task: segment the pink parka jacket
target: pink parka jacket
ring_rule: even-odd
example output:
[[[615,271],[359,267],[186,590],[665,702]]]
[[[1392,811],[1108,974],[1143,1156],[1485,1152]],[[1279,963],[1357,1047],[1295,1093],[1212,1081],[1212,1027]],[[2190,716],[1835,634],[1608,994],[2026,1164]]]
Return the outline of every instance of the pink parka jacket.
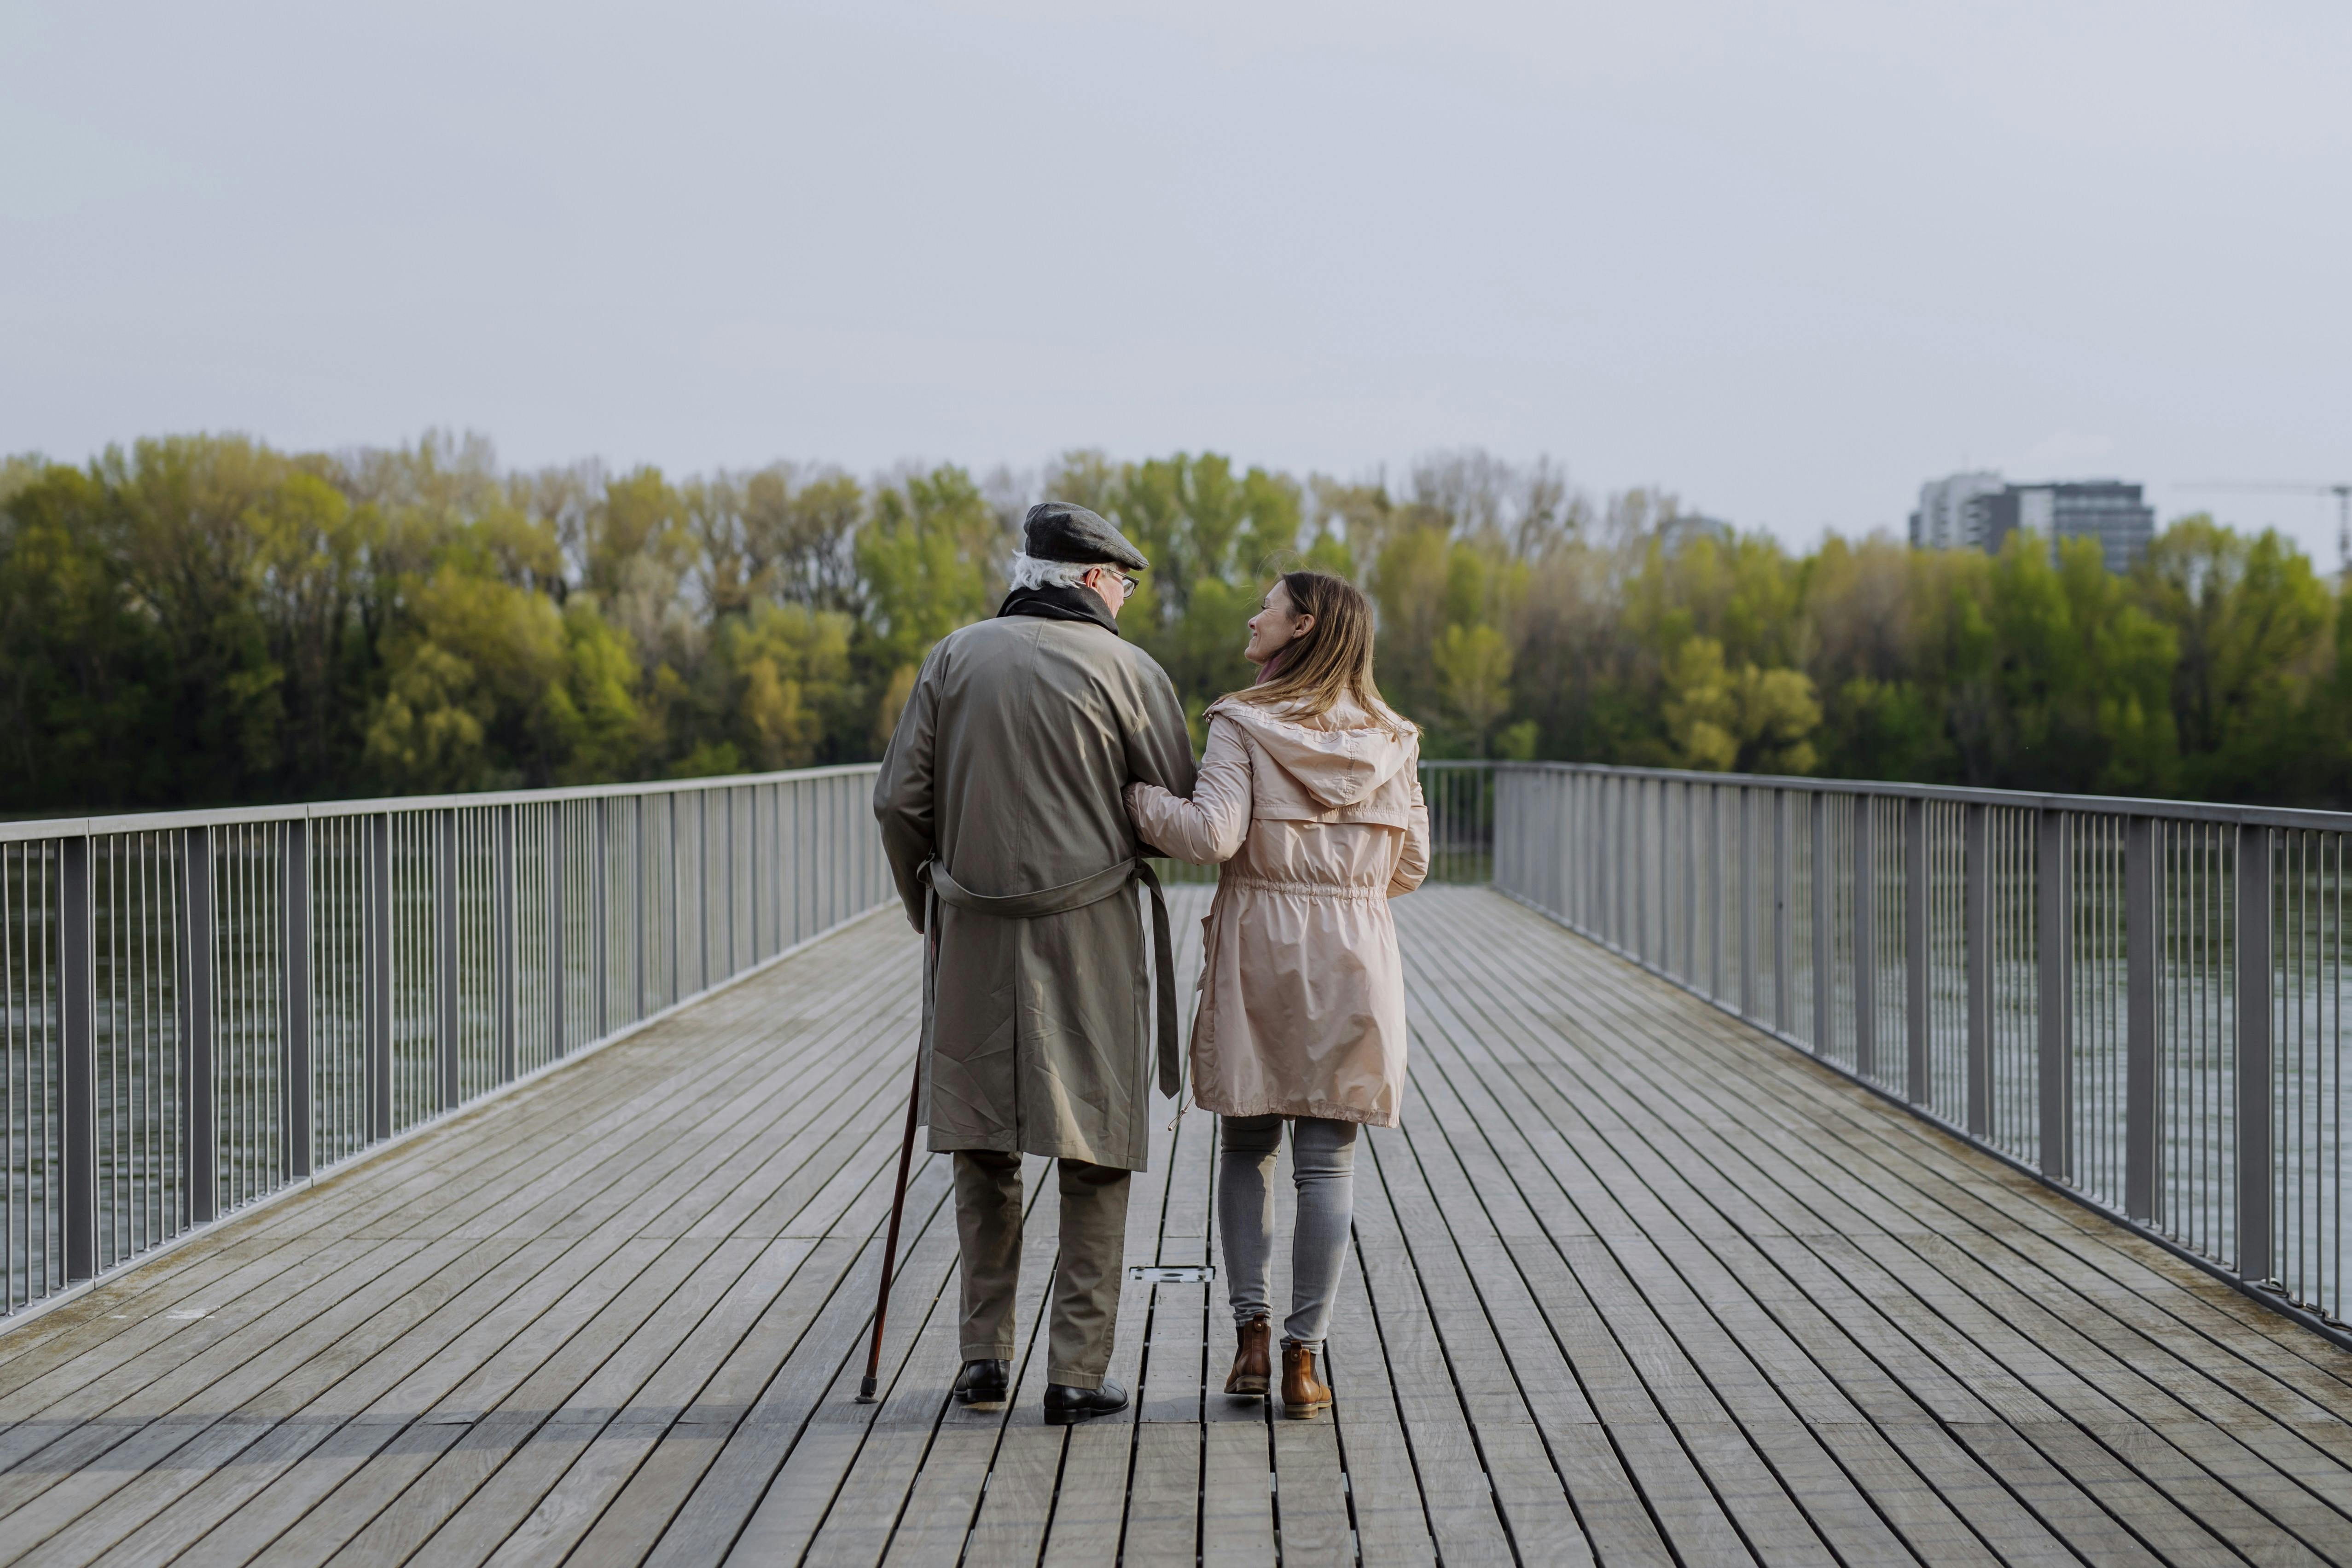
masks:
[[[1428,868],[1428,818],[1418,780],[1418,739],[1374,725],[1363,711],[1347,707],[1305,723],[1228,698],[1212,705],[1206,750],[1189,801],[1150,784],[1130,784],[1126,796],[1140,838],[1191,864],[1226,863],[1204,929],[1204,963],[1189,1053],[1197,1103],[1219,1114],[1307,1116],[1393,1127],[1399,1122],[1406,1068],[1405,988],[1389,899],[1418,888]]]

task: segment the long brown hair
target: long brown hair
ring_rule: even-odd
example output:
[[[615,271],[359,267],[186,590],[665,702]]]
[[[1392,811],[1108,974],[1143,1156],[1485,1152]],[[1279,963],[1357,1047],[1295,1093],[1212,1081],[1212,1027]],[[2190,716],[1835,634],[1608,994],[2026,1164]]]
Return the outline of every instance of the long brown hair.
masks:
[[[1230,694],[1235,700],[1319,718],[1350,697],[1378,725],[1402,737],[1414,732],[1414,727],[1389,708],[1379,693],[1373,676],[1375,631],[1373,609],[1363,593],[1343,579],[1318,571],[1293,571],[1279,577],[1296,613],[1313,616],[1313,626],[1277,653],[1275,671],[1255,686]]]

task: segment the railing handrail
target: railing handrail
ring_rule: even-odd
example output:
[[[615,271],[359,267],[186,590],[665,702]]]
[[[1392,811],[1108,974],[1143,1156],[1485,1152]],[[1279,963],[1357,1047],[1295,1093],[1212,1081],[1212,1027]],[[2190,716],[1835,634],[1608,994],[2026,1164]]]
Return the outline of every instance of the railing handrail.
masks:
[[[678,793],[875,773],[878,763],[860,763],[800,769],[663,780],[450,794],[405,795],[245,806],[204,807],[128,814],[100,814],[0,822],[0,843],[275,821],[321,820],[344,816],[436,809],[458,809]]]
[[[2352,832],[2352,811],[2013,790],[1979,786],[1929,784],[1810,776],[1755,774],[1554,761],[1497,761],[1486,764],[1502,772],[1562,772],[1705,784],[1757,786],[1785,790],[2130,816],[2224,824]]]

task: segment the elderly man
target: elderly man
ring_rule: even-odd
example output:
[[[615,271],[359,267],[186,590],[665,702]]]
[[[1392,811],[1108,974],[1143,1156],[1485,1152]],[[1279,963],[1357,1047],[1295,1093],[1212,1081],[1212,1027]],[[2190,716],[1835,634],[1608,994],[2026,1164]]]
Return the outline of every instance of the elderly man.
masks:
[[[1023,1153],[1058,1161],[1060,1248],[1052,1300],[1045,1419],[1061,1425],[1124,1408],[1127,1394],[1106,1378],[1123,1273],[1123,1240],[1130,1173],[1146,1164],[1154,1031],[1136,879],[1150,880],[1121,797],[1132,779],[1190,794],[1195,767],[1181,708],[1163,669],[1119,636],[1116,620],[1147,559],[1103,518],[1079,506],[1047,502],[1029,510],[1008,595],[995,618],[951,633],[928,657],[883,761],[874,802],[885,847],[910,921],[928,936],[922,1103],[932,1151],[953,1152],[962,1286],[961,1402],[1000,1409],[1007,1395],[1021,1242]],[[1158,1070],[1164,1094],[1179,1088],[1165,916],[1152,882],[1160,963]]]

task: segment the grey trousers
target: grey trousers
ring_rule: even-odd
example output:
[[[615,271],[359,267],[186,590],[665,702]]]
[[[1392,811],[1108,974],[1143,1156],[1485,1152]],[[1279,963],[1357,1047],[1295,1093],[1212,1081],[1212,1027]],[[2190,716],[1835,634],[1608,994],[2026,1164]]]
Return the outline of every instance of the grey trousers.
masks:
[[[1111,1355],[1123,1274],[1125,1229],[1130,1171],[1066,1159],[1058,1162],[1060,1246],[1052,1298],[1048,1345],[1048,1382],[1088,1389],[1101,1386]],[[962,1283],[961,1355],[964,1360],[1013,1359],[1017,1346],[1014,1314],[1023,1239],[1022,1156],[988,1151],[958,1151],[953,1156]]]
[[[1352,1227],[1352,1165],[1358,1123],[1303,1117],[1295,1120],[1292,1144],[1294,1181],[1297,1196],[1292,1250],[1292,1309],[1284,1327],[1284,1338],[1318,1348],[1324,1340]],[[1275,1226],[1270,1183],[1286,1118],[1273,1116],[1221,1119],[1216,1222],[1222,1236],[1230,1300],[1238,1324],[1271,1312],[1267,1279]]]

